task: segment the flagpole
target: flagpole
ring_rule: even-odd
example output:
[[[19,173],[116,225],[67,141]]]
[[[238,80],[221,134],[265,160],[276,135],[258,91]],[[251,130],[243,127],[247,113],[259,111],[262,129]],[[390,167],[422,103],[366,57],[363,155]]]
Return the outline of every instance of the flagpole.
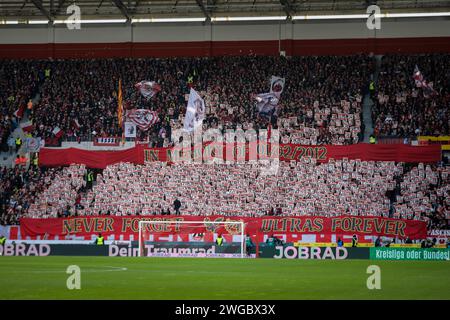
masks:
[[[123,105],[122,86],[122,82],[120,77],[119,80],[118,97],[118,120],[119,126],[122,130],[122,135],[121,139],[122,141],[122,145],[126,144],[125,143],[124,127],[123,118]]]

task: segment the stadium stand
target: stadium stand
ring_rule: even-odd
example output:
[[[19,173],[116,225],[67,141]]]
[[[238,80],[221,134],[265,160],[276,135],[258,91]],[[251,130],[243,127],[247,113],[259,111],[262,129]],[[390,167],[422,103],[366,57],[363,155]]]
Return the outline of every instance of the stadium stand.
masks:
[[[38,90],[39,82],[43,80],[44,75],[41,67],[41,63],[27,60],[0,60],[0,151],[8,151],[8,145],[7,140],[11,133],[18,125],[18,120],[23,117],[28,101],[34,97]]]
[[[372,109],[372,117],[374,121],[375,132],[376,136],[394,136],[411,138],[420,135],[438,136],[448,134],[450,124],[450,54],[432,54],[430,55],[388,55],[383,57],[381,68],[378,79],[377,92],[375,99],[375,104]],[[422,88],[417,88],[414,82],[413,75],[416,65],[427,82],[432,84],[435,92],[429,94]]]
[[[267,122],[256,117],[252,94],[268,91],[270,75],[281,74],[287,79],[288,85],[283,93],[280,104],[281,111],[278,120],[285,140],[307,144],[351,144],[359,141],[361,137],[361,105],[362,95],[374,65],[371,57],[360,56],[296,57],[291,58],[254,56],[236,57],[150,59],[116,59],[60,60],[51,63],[51,76],[45,80],[41,90],[41,101],[34,109],[31,117],[35,128],[34,135],[46,138],[53,137],[55,126],[64,132],[63,140],[90,140],[96,136],[120,136],[122,132],[117,123],[117,88],[119,77],[123,78],[126,109],[141,108],[155,110],[161,121],[146,132],[139,132],[139,139],[149,139],[155,146],[164,144],[163,131],[168,145],[171,130],[181,127],[186,107],[185,95],[188,91],[188,78],[192,76],[194,89],[203,92],[207,106],[204,129],[220,126],[224,129],[235,128],[238,123],[245,128],[267,128]],[[161,85],[162,91],[149,101],[137,94],[133,84],[150,76]]]
[[[181,128],[186,110],[186,95],[190,85],[188,79],[192,77],[192,85],[204,95],[207,107],[203,128],[266,128],[268,123],[255,115],[253,95],[267,90],[267,80],[271,74],[283,74],[288,83],[281,100],[281,111],[274,125],[281,130],[281,142],[307,145],[328,144],[341,145],[357,143],[362,139],[362,100],[371,74],[375,71],[373,57],[361,56],[295,57],[290,58],[253,56],[235,57],[152,59],[104,59],[41,61],[2,63],[2,73],[16,75],[8,81],[2,80],[3,91],[2,108],[4,137],[8,137],[12,128],[11,121],[17,105],[22,105],[39,90],[41,100],[29,113],[35,127],[32,135],[47,138],[55,137],[54,127],[62,129],[64,140],[90,140],[95,136],[121,136],[121,130],[117,123],[117,84],[119,75],[123,78],[126,108],[148,108],[157,112],[161,120],[147,132],[141,131],[137,139],[150,139],[150,146],[168,146],[171,130]],[[173,213],[172,204],[176,197],[182,202],[181,213],[191,215],[260,216],[277,213],[284,215],[370,215],[429,221],[430,226],[445,227],[449,212],[449,186],[448,167],[420,164],[416,166],[402,163],[349,160],[332,160],[328,163],[318,164],[312,159],[305,158],[299,162],[282,162],[278,176],[261,177],[257,167],[249,164],[203,166],[188,164],[167,165],[163,163],[136,165],[125,163],[110,166],[97,175],[97,181],[91,190],[86,184],[86,168],[82,165],[60,168],[2,168],[1,220],[3,224],[17,224],[20,217],[60,217],[76,215],[148,215]],[[384,56],[379,76],[373,115],[376,135],[413,136],[420,134],[443,134],[448,132],[448,75],[443,71],[449,62],[449,55],[427,55],[423,56]],[[134,87],[136,79],[145,79],[150,73],[161,86],[163,90],[149,101],[139,95]],[[412,74],[416,64],[438,91],[426,98],[414,85]],[[187,194],[186,187],[195,180],[197,186]]]
[[[314,159],[305,158],[298,162],[282,162],[278,175],[266,177],[260,176],[258,167],[250,164],[219,165],[179,164],[168,166],[163,163],[152,163],[144,166],[125,163],[110,166],[96,176],[97,181],[92,189],[86,189],[86,168],[80,164],[61,169],[31,170],[18,169],[2,171],[2,181],[11,195],[9,199],[2,197],[3,221],[14,223],[22,216],[38,218],[49,217],[111,215],[137,215],[174,214],[173,202],[177,197],[182,203],[181,214],[187,215],[264,216],[274,214],[286,216],[336,216],[345,214],[361,216],[368,215],[428,221],[429,225],[443,227],[450,214],[450,189],[449,168],[420,164],[416,166],[391,162],[363,162],[355,160],[331,161],[326,164],[317,164]],[[22,186],[12,191],[11,185]]]

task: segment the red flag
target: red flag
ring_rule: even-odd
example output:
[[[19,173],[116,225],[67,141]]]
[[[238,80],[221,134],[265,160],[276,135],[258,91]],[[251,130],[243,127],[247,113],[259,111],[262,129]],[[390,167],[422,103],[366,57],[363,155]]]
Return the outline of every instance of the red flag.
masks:
[[[22,105],[14,112],[14,116],[18,118],[22,118],[24,114],[25,108],[25,107],[26,106]]]
[[[34,128],[33,125],[31,121],[26,121],[28,122],[24,122],[20,124],[21,129],[25,132],[29,132],[33,131]]]
[[[55,127],[52,132],[57,138],[60,138],[64,133],[65,132],[58,127]]]

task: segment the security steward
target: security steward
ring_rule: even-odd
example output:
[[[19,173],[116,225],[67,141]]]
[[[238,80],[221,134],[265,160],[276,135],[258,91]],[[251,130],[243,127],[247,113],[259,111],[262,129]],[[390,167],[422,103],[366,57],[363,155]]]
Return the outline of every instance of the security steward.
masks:
[[[374,135],[370,135],[369,140],[370,144],[376,144],[376,139]]]
[[[94,176],[93,172],[90,170],[89,172],[88,170],[87,177],[87,188],[90,189],[91,189],[93,184]]]
[[[370,98],[371,97],[373,99],[375,92],[375,84],[373,80],[372,80],[369,85]]]
[[[6,240],[7,240],[5,236],[1,235],[0,238],[0,246],[4,246],[6,242]]]
[[[353,235],[352,240],[352,247],[357,247],[358,243],[357,235]]]
[[[104,236],[103,238],[102,234],[99,234],[97,238],[96,239],[95,244],[99,245],[103,245],[105,244],[104,241]]]
[[[17,153],[20,148],[22,144],[22,141],[20,137],[17,137],[15,140],[16,147],[16,151]]]
[[[222,238],[222,234],[219,234],[218,238],[216,239],[216,243],[218,246],[222,246],[224,241],[223,236]]]
[[[35,168],[39,167],[38,166],[38,160],[39,158],[38,153],[36,153],[33,159],[33,163],[32,163]]]
[[[194,87],[193,86],[194,77],[190,74],[187,79],[187,86],[190,88]]]

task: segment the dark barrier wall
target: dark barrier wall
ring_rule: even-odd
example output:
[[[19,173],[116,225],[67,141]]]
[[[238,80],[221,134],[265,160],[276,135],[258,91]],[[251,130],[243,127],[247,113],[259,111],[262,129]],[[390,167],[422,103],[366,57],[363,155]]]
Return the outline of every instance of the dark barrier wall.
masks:
[[[16,244],[5,244],[4,246],[0,246],[0,255],[7,256],[108,256],[108,246],[89,245],[53,244],[32,244],[18,243]]]
[[[383,260],[425,260],[450,261],[450,249],[426,248],[428,249],[414,248],[369,248],[363,247],[359,248],[347,247],[297,247],[290,244],[286,244],[282,246],[271,246],[264,244],[260,244],[259,249],[259,258],[294,259],[339,260],[358,259]],[[121,245],[107,245],[103,246],[91,245],[49,244],[7,244],[0,247],[0,256],[103,256],[134,257],[138,256],[138,249],[135,245],[131,246]],[[226,256],[232,254],[240,253],[240,248],[236,245],[218,247],[211,243],[193,244],[160,243],[150,248],[153,252],[157,246],[159,253],[165,254],[164,256],[180,255],[191,256],[201,255],[203,250],[209,256]]]
[[[134,257],[138,256],[138,249],[136,246],[116,245],[107,245],[103,246],[93,245],[48,244],[47,244],[8,244],[0,248],[0,254],[4,256],[107,256]],[[295,247],[291,245],[286,245],[277,247],[261,244],[259,247],[259,257],[264,258],[310,259],[334,259],[338,260],[349,259],[369,259],[369,248],[304,247]],[[160,243],[153,245],[149,244],[146,250],[150,250],[152,254],[164,256],[193,256],[205,254],[208,256],[226,256],[240,254],[240,245],[226,245],[219,247],[211,243],[194,244]],[[254,253],[255,248],[250,252]]]

